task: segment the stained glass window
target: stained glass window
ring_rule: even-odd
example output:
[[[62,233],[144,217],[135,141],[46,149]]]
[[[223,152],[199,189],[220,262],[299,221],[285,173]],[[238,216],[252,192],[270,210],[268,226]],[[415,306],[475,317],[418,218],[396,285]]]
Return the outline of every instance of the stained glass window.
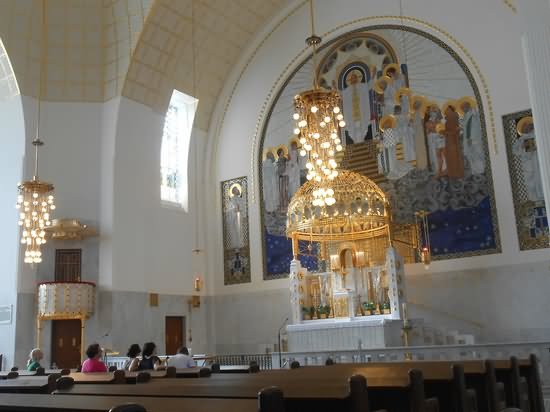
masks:
[[[173,204],[187,210],[188,202],[188,158],[192,128],[198,100],[181,92],[174,90],[165,118],[161,150],[161,201]]]

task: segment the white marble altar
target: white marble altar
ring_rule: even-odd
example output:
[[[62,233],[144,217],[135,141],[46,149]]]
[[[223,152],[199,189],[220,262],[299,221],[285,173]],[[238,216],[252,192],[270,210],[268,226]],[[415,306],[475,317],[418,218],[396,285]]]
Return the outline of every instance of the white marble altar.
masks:
[[[407,318],[406,310],[404,265],[402,257],[398,255],[393,247],[389,247],[386,252],[385,264],[353,270],[345,277],[335,272],[309,273],[296,259],[291,263],[290,274],[290,296],[292,311],[292,323],[286,327],[289,352],[345,350],[394,347],[403,345],[402,335],[403,319]],[[389,307],[385,308],[384,313],[380,313],[380,303],[389,301]],[[365,305],[374,301],[378,307],[371,311]],[[314,312],[317,307],[325,309],[328,305],[331,309]],[[366,272],[371,276],[368,282],[364,281]],[[378,280],[373,282],[372,276]]]
[[[384,315],[374,315],[355,318],[336,318],[307,321],[303,323],[287,326],[289,352],[323,351],[338,350],[353,350],[402,346],[401,329],[404,321],[397,319],[391,319]]]

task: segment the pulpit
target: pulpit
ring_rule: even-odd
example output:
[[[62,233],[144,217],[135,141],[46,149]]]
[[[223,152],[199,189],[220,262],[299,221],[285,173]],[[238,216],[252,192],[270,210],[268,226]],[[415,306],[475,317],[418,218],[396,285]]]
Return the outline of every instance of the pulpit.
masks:
[[[95,284],[91,282],[45,282],[38,285],[38,303],[37,326],[37,347],[40,347],[41,339],[42,321],[47,320],[57,320],[76,319],[81,321],[81,358],[83,358],[84,352],[84,341],[85,321],[93,314],[95,306]]]

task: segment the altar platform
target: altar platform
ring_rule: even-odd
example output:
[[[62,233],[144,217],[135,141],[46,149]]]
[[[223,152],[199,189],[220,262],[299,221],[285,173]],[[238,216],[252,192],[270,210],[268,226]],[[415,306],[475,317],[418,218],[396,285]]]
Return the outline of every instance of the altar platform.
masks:
[[[398,347],[403,345],[401,334],[404,320],[388,318],[385,314],[350,318],[337,318],[302,321],[302,323],[287,326],[288,352],[347,350],[370,349],[379,348]]]

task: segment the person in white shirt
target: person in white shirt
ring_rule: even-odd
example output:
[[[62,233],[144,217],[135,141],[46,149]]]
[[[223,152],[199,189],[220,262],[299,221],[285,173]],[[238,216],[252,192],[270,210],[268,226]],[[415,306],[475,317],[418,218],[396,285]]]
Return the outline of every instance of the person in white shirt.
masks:
[[[196,367],[196,363],[190,355],[188,349],[183,346],[178,349],[178,353],[175,355],[170,357],[167,362],[167,367],[175,367],[176,369],[180,369]]]

